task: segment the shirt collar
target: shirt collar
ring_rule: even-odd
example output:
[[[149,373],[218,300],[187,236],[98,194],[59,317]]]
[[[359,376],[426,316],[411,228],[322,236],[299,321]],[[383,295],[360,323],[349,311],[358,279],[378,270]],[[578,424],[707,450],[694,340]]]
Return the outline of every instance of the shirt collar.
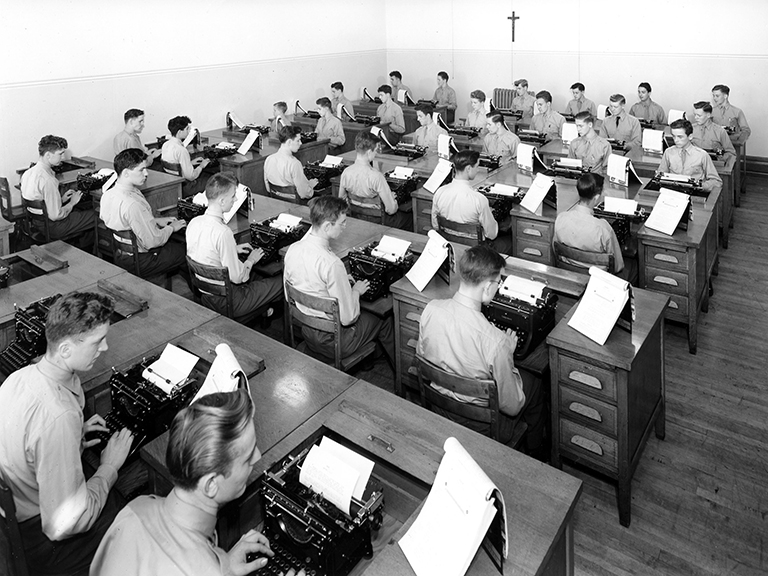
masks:
[[[314,228],[310,228],[309,232],[305,236],[306,240],[320,247],[330,251],[330,247],[328,239],[320,237],[320,236],[314,233]]]
[[[62,387],[79,397],[81,393],[81,388],[79,379],[73,371],[59,366],[55,364],[43,356],[40,361],[36,364],[38,371],[50,381],[57,385]]]
[[[480,312],[482,303],[478,301],[472,299],[467,296],[462,294],[458,291],[453,295],[453,299],[456,303],[461,305],[474,311]]]
[[[168,516],[178,525],[195,532],[199,533],[209,540],[213,540],[215,531],[216,519],[216,513],[196,505],[191,501],[187,501],[179,497],[175,488],[166,498],[163,507]]]

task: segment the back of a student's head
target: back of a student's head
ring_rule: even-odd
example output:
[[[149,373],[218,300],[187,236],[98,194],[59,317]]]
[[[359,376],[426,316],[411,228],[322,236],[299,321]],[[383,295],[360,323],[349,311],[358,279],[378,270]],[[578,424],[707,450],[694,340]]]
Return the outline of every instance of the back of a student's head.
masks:
[[[205,194],[208,200],[212,201],[227,193],[238,185],[238,180],[232,173],[226,172],[218,172],[209,178],[206,184],[205,190]]]
[[[319,228],[324,222],[336,223],[341,215],[346,213],[348,208],[346,200],[333,196],[320,196],[311,199],[309,202],[310,212],[310,220],[313,227]]]
[[[357,153],[364,154],[369,151],[376,149],[380,141],[378,137],[367,131],[363,131],[358,133],[355,139],[355,150]]]
[[[46,318],[45,329],[48,350],[55,350],[63,340],[88,333],[109,322],[111,316],[114,310],[114,303],[111,298],[103,294],[83,292],[75,292],[64,295],[51,306]]]
[[[285,114],[287,111],[287,103],[283,101],[278,101],[273,104],[273,107],[278,110],[282,113]]]
[[[56,152],[60,150],[64,150],[68,148],[68,141],[64,138],[52,135],[43,136],[38,143],[38,152],[41,157],[48,152]]]
[[[169,131],[172,136],[176,136],[178,132],[183,130],[191,124],[191,119],[186,116],[177,116],[170,119],[167,126]]]
[[[480,154],[479,152],[472,150],[462,150],[452,156],[452,160],[455,169],[457,173],[463,172],[467,168],[475,165],[479,162]]]
[[[218,392],[204,396],[177,414],[171,426],[166,454],[166,464],[175,485],[184,490],[194,490],[200,479],[208,474],[219,474],[227,477],[230,473],[233,462],[242,455],[238,451],[237,441],[244,435],[248,426],[253,420],[253,408],[248,390],[240,389],[233,392]]]
[[[297,135],[301,134],[301,127],[292,125],[290,126],[282,126],[278,132],[278,139],[281,144],[295,139]]]
[[[587,173],[580,176],[576,185],[579,196],[582,200],[589,200],[602,193],[604,180],[602,175],[594,173]]]
[[[392,93],[392,88],[388,85],[382,85],[380,86],[379,86],[377,91],[380,93],[383,93],[391,95]]]
[[[133,169],[146,159],[147,155],[143,150],[135,148],[128,148],[118,153],[114,158],[113,163],[114,169],[118,176],[121,176],[124,170],[129,169],[129,170]]]
[[[505,266],[505,260],[498,252],[488,245],[476,245],[466,250],[459,261],[459,272],[461,281],[472,286],[477,286],[488,280],[495,280],[499,273]]]

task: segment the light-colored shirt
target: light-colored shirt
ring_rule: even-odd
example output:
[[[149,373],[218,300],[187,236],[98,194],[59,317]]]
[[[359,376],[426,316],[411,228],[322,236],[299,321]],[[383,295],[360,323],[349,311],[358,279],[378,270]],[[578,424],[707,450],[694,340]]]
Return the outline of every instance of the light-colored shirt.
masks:
[[[485,237],[489,239],[495,239],[498,233],[498,224],[494,218],[487,198],[481,193],[473,189],[468,180],[455,179],[450,183],[439,188],[434,195],[431,219],[432,227],[438,231],[438,215],[451,221],[461,223],[479,223],[482,227]]]
[[[102,540],[90,568],[90,576],[144,576],[151,575],[176,576],[220,575],[231,575],[229,558],[224,550],[218,547],[215,529],[216,515],[205,513],[180,499],[174,490],[165,498],[154,496],[140,496],[129,503],[117,516]]]
[[[402,134],[405,132],[405,124],[402,109],[397,103],[391,99],[388,101],[378,106],[376,115],[380,118],[381,124],[388,124],[391,131],[395,133]]]
[[[597,108],[594,102],[584,96],[580,99],[573,99],[567,104],[566,113],[574,116],[583,111],[588,111],[593,117],[597,117]]]
[[[343,171],[340,179],[339,198],[346,199],[349,193],[359,197],[372,198],[379,197],[387,213],[391,215],[396,213],[398,209],[397,201],[387,182],[386,177],[367,162],[366,158],[356,159],[355,163]]]
[[[270,182],[279,186],[295,186],[299,196],[304,199],[313,197],[313,190],[310,186],[309,182],[305,175],[300,161],[294,157],[291,151],[282,146],[279,150],[267,157],[264,163],[264,176],[265,186],[269,189]]]
[[[311,228],[303,238],[289,247],[284,258],[284,280],[291,283],[297,290],[315,296],[338,299],[341,324],[347,326],[355,322],[360,314],[359,296],[357,292],[352,291],[344,264],[341,260],[331,249],[328,240],[316,236]],[[309,309],[297,303],[300,310],[306,314],[321,317],[328,317],[323,313]]]
[[[735,158],[737,153],[729,136],[723,127],[710,120],[703,125],[693,124],[692,144],[706,150],[713,150],[722,149],[726,159],[730,157]]]
[[[480,129],[484,132],[486,130],[487,122],[487,118],[485,110],[481,109],[481,111],[471,110],[468,115],[464,126],[471,127]]]
[[[741,143],[746,142],[751,134],[751,130],[744,114],[742,110],[728,103],[721,105],[713,105],[712,121],[722,126],[730,126],[736,128],[737,132],[733,136],[737,143]]]
[[[41,162],[38,162],[23,173],[21,180],[21,191],[22,197],[28,200],[44,200],[49,220],[55,221],[61,220],[69,214],[62,211],[62,204],[61,195],[59,191],[59,183],[52,169]]]
[[[228,269],[230,281],[234,283],[243,283],[248,281],[250,272],[238,257],[237,248],[233,232],[220,216],[211,214],[207,212],[192,219],[186,229],[187,255],[195,261],[201,264],[211,266],[224,267]]]
[[[607,168],[609,158],[612,153],[610,142],[596,134],[594,138],[590,139],[583,137],[578,137],[569,143],[568,157],[582,159],[582,165],[594,172],[604,172]]]
[[[522,96],[517,95],[513,98],[512,107],[513,110],[522,110],[523,114],[522,121],[526,120],[530,121],[534,115],[534,108],[536,100],[534,96],[528,93],[527,93]]]
[[[612,273],[620,272],[624,267],[624,263],[620,245],[614,231],[607,220],[596,218],[590,208],[578,202],[567,211],[559,214],[556,219],[554,229],[554,240],[573,248],[591,252],[612,254],[614,258],[614,269]]]
[[[495,156],[501,156],[500,163],[505,164],[511,162],[516,158],[517,150],[520,140],[517,135],[506,129],[502,129],[496,134],[487,134],[484,139],[483,148],[483,152]]]
[[[139,252],[145,252],[164,245],[173,233],[173,228],[169,226],[159,228],[155,222],[151,207],[142,193],[132,185],[119,181],[102,196],[99,215],[107,228],[117,231],[131,230],[136,235]]]
[[[163,145],[161,155],[161,161],[173,164],[179,164],[182,177],[189,181],[193,181],[198,178],[203,168],[199,166],[196,168],[192,166],[190,154],[179,138],[175,137],[169,137]]]
[[[604,138],[610,138],[624,142],[633,148],[641,146],[642,138],[642,133],[640,124],[638,120],[624,110],[618,117],[612,116],[605,118],[600,127],[598,134]]]
[[[440,86],[435,90],[433,100],[437,101],[437,106],[446,105],[448,109],[456,110],[457,106],[457,97],[454,89],[446,84],[445,86]]]
[[[721,190],[722,186],[722,180],[707,152],[689,142],[683,149],[675,146],[669,148],[664,152],[659,167],[659,171],[690,176],[701,179],[703,189],[707,191]]]
[[[316,127],[316,131],[319,139],[329,138],[331,146],[341,146],[345,144],[346,138],[342,124],[342,121],[337,117],[331,114],[327,116],[319,118]]]
[[[0,387],[0,466],[9,483],[16,508],[17,519],[21,522],[40,515],[43,531],[50,540],[60,540],[87,531],[99,517],[111,488],[117,480],[118,472],[113,466],[102,464],[90,479],[85,480],[81,462],[81,443],[83,432],[83,407],[86,401],[79,377],[75,374],[57,366],[43,357],[40,362],[21,369],[11,375]]]
[[[530,128],[546,135],[548,139],[553,139],[560,138],[562,134],[562,127],[565,122],[565,118],[558,112],[551,110],[547,113],[534,115],[531,121]]]
[[[500,410],[511,417],[517,415],[523,407],[525,402],[521,376],[514,365],[512,339],[493,325],[482,315],[480,303],[457,292],[451,299],[429,301],[421,315],[419,333],[418,350],[420,355],[445,370],[466,377],[478,379],[493,379],[497,384]],[[443,388],[433,385],[439,391],[460,401],[483,405],[488,403],[464,394],[455,394]]]
[[[667,122],[667,118],[663,108],[649,98],[646,102],[640,101],[631,106],[629,113],[633,117],[651,122],[655,124],[665,125]]]
[[[331,98],[332,106],[333,113],[337,115],[340,119],[344,117],[337,114],[338,110],[338,105],[342,104],[347,111],[353,116],[355,115],[354,108],[352,102],[342,94],[339,98]]]
[[[425,146],[429,148],[433,151],[437,151],[438,137],[440,134],[448,135],[448,132],[433,121],[427,125],[421,126],[414,132],[414,144],[421,146]]]
[[[149,155],[149,151],[146,146],[142,143],[138,134],[134,133],[129,133],[125,131],[121,131],[113,138],[113,147],[115,155],[124,150],[132,148],[140,149]]]

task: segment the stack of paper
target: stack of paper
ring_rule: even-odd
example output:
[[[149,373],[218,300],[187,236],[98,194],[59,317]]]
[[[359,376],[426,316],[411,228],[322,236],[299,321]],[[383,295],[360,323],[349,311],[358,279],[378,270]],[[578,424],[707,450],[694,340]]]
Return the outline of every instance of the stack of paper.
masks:
[[[607,212],[622,214],[632,216],[638,211],[638,203],[634,200],[611,197],[605,197],[604,202],[604,210]]]
[[[661,154],[663,151],[663,142],[664,132],[659,130],[647,129],[642,130],[642,146],[643,150],[649,151]]]
[[[531,145],[523,143],[518,144],[517,157],[517,164],[519,168],[530,171],[533,171],[533,158],[535,147]]]
[[[438,155],[442,158],[448,159],[450,156],[452,147],[455,148],[453,145],[453,139],[450,135],[446,134],[438,134]]]
[[[174,387],[181,385],[186,381],[199,358],[193,354],[190,353],[169,343],[162,353],[159,359],[143,371],[142,377],[170,395]]]
[[[605,120],[607,113],[608,109],[607,105],[601,104],[599,104],[597,110],[597,119],[601,120]]]
[[[409,168],[402,166],[398,166],[388,175],[393,178],[405,180],[412,177],[414,172],[414,168]]]
[[[449,243],[437,232],[431,229],[428,233],[428,241],[422,254],[406,275],[406,278],[421,292],[431,280],[442,264],[449,255]]]
[[[509,274],[499,289],[500,294],[509,298],[524,301],[534,306],[537,300],[542,298],[543,292],[547,285],[541,282],[516,276],[510,275]]]
[[[549,191],[554,184],[554,180],[550,177],[546,176],[543,174],[538,174],[522,200],[520,206],[534,213],[539,207]]]
[[[197,128],[193,126],[190,126],[189,131],[187,138],[183,141],[183,146],[185,147],[189,146],[194,138],[198,132]]]
[[[654,206],[650,215],[644,225],[649,228],[663,233],[669,235],[673,234],[690,202],[690,196],[683,193],[678,192],[665,188],[661,188],[659,196]]]
[[[579,302],[573,315],[567,324],[600,345],[604,345],[626,304],[629,298],[629,283],[607,272],[601,270],[593,266],[589,268],[590,279],[584,294]]]
[[[680,110],[670,109],[668,116],[668,124],[672,124],[675,121],[679,119],[685,119],[686,113]]]
[[[238,147],[237,153],[243,155],[247,153],[260,137],[262,135],[256,130],[249,130],[248,134],[239,148]]]
[[[519,187],[499,183],[495,183],[490,189],[490,193],[505,196],[515,196],[519,191]]]
[[[411,244],[410,241],[400,239],[390,236],[384,235],[377,246],[377,247],[372,250],[371,254],[376,257],[380,257],[392,262],[396,262],[403,258],[407,252]]]
[[[278,229],[283,232],[287,233],[294,229],[301,221],[301,217],[285,213],[280,213],[277,218],[269,223],[270,227]]]

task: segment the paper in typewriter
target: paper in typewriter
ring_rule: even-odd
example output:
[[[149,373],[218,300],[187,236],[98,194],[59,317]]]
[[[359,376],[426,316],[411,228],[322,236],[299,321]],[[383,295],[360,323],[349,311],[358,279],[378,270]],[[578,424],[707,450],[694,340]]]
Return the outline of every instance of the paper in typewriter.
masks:
[[[519,191],[519,187],[499,183],[495,183],[490,189],[490,193],[505,196],[515,196]]]
[[[373,248],[371,253],[373,256],[383,258],[391,262],[396,262],[404,257],[408,250],[412,242],[406,240],[400,239],[390,236],[384,235],[377,246]]]
[[[246,125],[241,121],[241,120],[234,112],[230,111],[231,112],[228,112],[229,117],[233,124],[239,129]]]
[[[413,168],[409,168],[404,166],[396,166],[394,170],[389,174],[390,177],[398,179],[402,179],[404,180],[409,178],[413,176],[414,170]]]
[[[443,183],[451,171],[453,166],[451,162],[443,158],[440,158],[432,174],[424,185],[425,189],[434,194]]]
[[[105,192],[112,187],[117,180],[118,176],[115,170],[107,168],[103,168],[98,171],[96,175],[101,177],[106,176],[110,176],[107,180],[102,186],[102,192]]]
[[[631,161],[627,158],[616,154],[611,154],[609,157],[607,169],[607,174],[610,181],[623,185],[627,185],[627,164]]]
[[[502,548],[498,555],[507,558],[506,510],[501,492],[458,441],[451,437],[446,440],[444,446],[445,453],[440,464],[433,486],[418,516],[399,544],[417,576],[464,576],[497,512],[494,500],[499,499],[504,521],[500,523]]]
[[[278,229],[283,232],[287,233],[298,225],[301,221],[301,217],[282,212],[278,217],[269,224],[270,227]]]
[[[590,278],[584,294],[576,306],[575,311],[568,323],[572,328],[583,334],[600,345],[604,345],[629,298],[629,283],[607,272],[601,270],[593,266],[589,268]]]
[[[338,167],[343,162],[343,158],[339,156],[330,155],[326,155],[326,156],[320,166],[332,168],[333,167]]]
[[[318,493],[349,516],[351,501],[353,497],[361,501],[374,465],[372,461],[324,436],[320,444],[312,447],[303,462],[299,478],[300,483]]]
[[[375,136],[383,140],[387,145],[390,149],[394,149],[394,147],[389,141],[384,131],[382,131],[378,126],[371,126],[370,132]]]
[[[638,205],[637,201],[629,199],[606,196],[604,199],[604,209],[606,212],[622,214],[632,216],[635,214],[638,209]]]
[[[576,158],[559,158],[557,162],[560,166],[575,168],[582,168],[583,164],[582,159]]]
[[[499,289],[501,295],[514,299],[526,302],[531,305],[535,305],[537,300],[542,298],[543,292],[546,287],[545,283],[512,275],[508,275]]]
[[[647,129],[642,130],[642,146],[643,150],[655,152],[661,154],[663,151],[663,142],[664,132],[659,130]]]
[[[249,130],[248,134],[241,145],[237,151],[238,154],[245,155],[250,149],[256,141],[260,135],[259,131],[253,130]]]
[[[407,91],[402,89],[399,89],[397,95],[397,101],[400,103],[405,103]]]
[[[452,136],[445,134],[438,134],[438,155],[442,158],[450,159],[451,152]]]
[[[206,395],[217,392],[232,392],[237,389],[241,381],[247,383],[247,378],[242,368],[231,349],[226,343],[220,343],[215,347],[216,357],[214,360],[203,384],[196,394],[192,401],[193,402]]]
[[[598,120],[602,120],[604,121],[606,117],[608,109],[607,105],[601,104],[597,106],[597,118]]]
[[[152,364],[143,370],[142,377],[162,390],[169,395],[174,387],[186,381],[195,365],[200,358],[174,345],[169,343],[163,351],[160,357]]]
[[[184,141],[183,142],[183,146],[185,147],[189,146],[199,130],[195,126],[190,126],[188,135]]]
[[[685,119],[685,112],[681,110],[670,109],[668,116],[668,124],[673,124],[671,123],[679,119]]]
[[[661,188],[660,193],[652,210],[650,215],[646,221],[644,226],[668,235],[672,235],[685,211],[688,207],[690,200],[690,196],[680,192],[675,191],[665,188]]]
[[[554,183],[553,179],[543,174],[538,174],[529,188],[520,204],[520,206],[534,213],[539,207],[547,194]]]
[[[248,196],[248,194],[250,191],[248,187],[241,183],[239,183],[236,189],[235,195],[235,199],[233,205],[229,211],[223,214],[224,223],[228,223],[232,219]]]
[[[519,168],[530,171],[533,171],[533,157],[535,148],[531,145],[523,143],[519,143],[517,151],[517,164]]]
[[[449,249],[448,242],[437,232],[433,230],[429,230],[427,234],[428,240],[424,250],[416,262],[406,274],[406,277],[420,293],[431,280],[442,264],[449,255]]]
[[[578,130],[576,124],[568,122],[563,124],[562,131],[562,141],[567,144],[579,137],[578,136]]]

